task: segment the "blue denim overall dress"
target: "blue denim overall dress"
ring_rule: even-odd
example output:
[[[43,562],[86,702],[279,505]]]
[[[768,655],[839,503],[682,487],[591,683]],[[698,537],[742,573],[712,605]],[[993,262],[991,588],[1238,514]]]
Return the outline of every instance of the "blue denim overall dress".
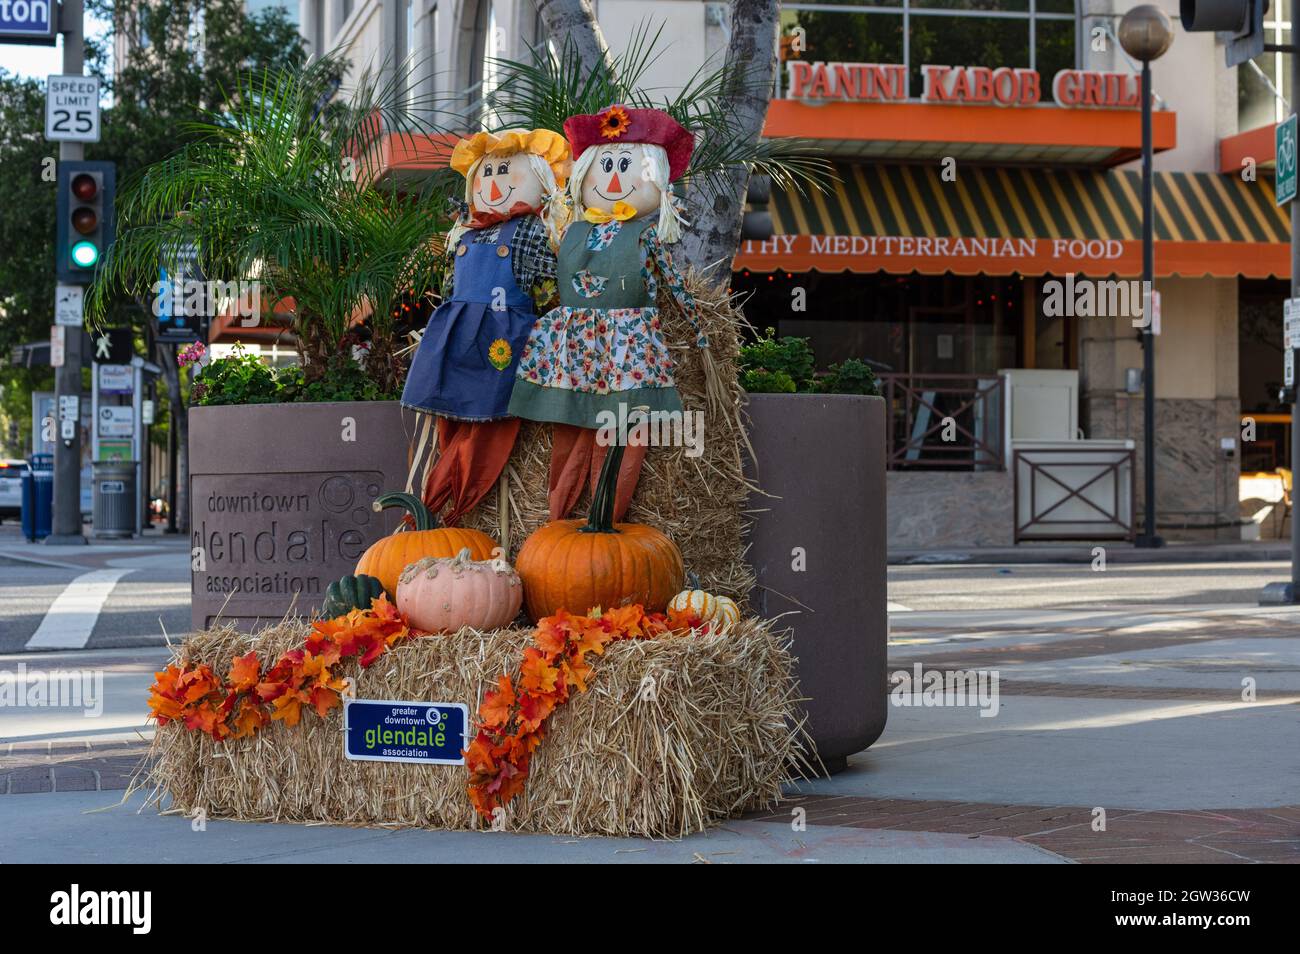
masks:
[[[506,417],[519,357],[536,317],[532,298],[517,286],[512,267],[512,240],[520,218],[513,218],[501,226],[497,243],[474,243],[472,230],[461,237],[454,258],[454,295],[437,308],[429,320],[408,375],[401,400],[402,406],[464,421],[487,421]]]

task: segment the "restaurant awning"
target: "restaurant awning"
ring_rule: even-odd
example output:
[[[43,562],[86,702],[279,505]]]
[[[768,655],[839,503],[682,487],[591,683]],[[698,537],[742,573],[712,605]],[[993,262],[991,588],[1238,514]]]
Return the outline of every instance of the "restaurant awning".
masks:
[[[1137,171],[955,166],[947,178],[940,163],[920,165],[844,163],[835,166],[836,179],[823,191],[787,192],[774,188],[771,206],[775,235],[767,241],[745,241],[734,263],[737,270],[986,274],[1082,274],[1139,276],[1141,271],[1141,176]],[[1211,173],[1159,172],[1154,179],[1156,275],[1269,277],[1289,275],[1289,216],[1275,205],[1271,181],[1248,182]]]

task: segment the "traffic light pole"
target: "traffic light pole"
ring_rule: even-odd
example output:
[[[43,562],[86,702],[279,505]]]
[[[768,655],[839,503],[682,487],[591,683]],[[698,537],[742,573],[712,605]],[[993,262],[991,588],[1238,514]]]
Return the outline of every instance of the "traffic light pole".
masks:
[[[64,441],[62,434],[61,421],[55,420],[52,532],[45,540],[46,544],[84,544],[80,503],[81,444],[80,419],[74,423],[72,440]],[[63,37],[62,70],[64,74],[82,74],[84,70],[83,0],[64,0],[60,5],[60,31]],[[76,327],[67,331],[64,364],[55,370],[56,392],[55,417],[59,415],[63,396],[80,396],[82,388],[82,328]],[[59,162],[84,160],[83,143],[63,141],[59,145]]]

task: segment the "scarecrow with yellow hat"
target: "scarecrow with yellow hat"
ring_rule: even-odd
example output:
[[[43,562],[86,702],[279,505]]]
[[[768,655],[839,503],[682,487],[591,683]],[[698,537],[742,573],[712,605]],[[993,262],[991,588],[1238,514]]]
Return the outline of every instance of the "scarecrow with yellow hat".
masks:
[[[549,129],[478,133],[456,144],[449,164],[466,178],[464,207],[446,242],[453,266],[443,290],[443,301],[430,318],[409,371],[401,401],[404,407],[435,415],[440,453],[426,481],[422,497],[433,514],[451,502],[443,521],[453,525],[488,492],[501,474],[515,441],[521,421],[507,410],[518,361],[535,318],[555,300],[557,262],[555,249],[567,210],[561,192],[569,171],[570,155],[566,139]]]
[[[707,340],[698,330],[696,306],[667,248],[681,238],[680,202],[670,187],[688,168],[695,136],[664,110],[613,105],[596,114],[571,116],[563,124],[576,160],[568,189],[575,219],[565,232],[559,252],[559,305],[538,319],[524,347],[508,409],[520,418],[554,423],[549,486],[550,518],[559,521],[573,509],[588,483],[594,488],[608,448],[597,441],[597,430],[611,420],[630,420],[632,413],[681,412],[682,405],[674,383],[674,363],[664,337],[656,304],[657,288],[666,287],[696,328],[698,347],[707,348]],[[623,453],[615,500],[615,520],[620,520],[628,507],[648,448],[631,440]],[[706,377],[711,367],[704,351]]]

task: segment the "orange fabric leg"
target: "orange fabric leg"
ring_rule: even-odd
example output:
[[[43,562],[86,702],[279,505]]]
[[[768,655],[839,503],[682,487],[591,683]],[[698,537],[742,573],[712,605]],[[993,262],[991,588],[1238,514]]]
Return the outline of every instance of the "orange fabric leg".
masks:
[[[451,498],[456,481],[456,470],[458,463],[457,448],[464,435],[463,422],[457,421],[439,416],[436,420],[438,440],[438,458],[430,472],[424,489],[423,500],[430,512],[436,515]]]
[[[565,519],[577,503],[585,488],[596,431],[567,424],[556,423],[552,429],[552,446],[549,475],[548,498],[551,521]]]
[[[629,443],[625,448],[619,471],[616,490],[613,520],[620,523],[625,516],[639,479],[642,466],[649,447],[644,444]],[[609,448],[594,443],[595,431],[591,431],[593,438],[593,451],[590,468],[590,484],[593,493],[598,482],[601,468]]]
[[[481,501],[496,484],[511,454],[521,423],[519,418],[508,418],[493,421],[460,423],[462,436],[456,448],[457,461],[453,475],[452,508],[443,520],[446,525],[454,525],[469,511]]]

